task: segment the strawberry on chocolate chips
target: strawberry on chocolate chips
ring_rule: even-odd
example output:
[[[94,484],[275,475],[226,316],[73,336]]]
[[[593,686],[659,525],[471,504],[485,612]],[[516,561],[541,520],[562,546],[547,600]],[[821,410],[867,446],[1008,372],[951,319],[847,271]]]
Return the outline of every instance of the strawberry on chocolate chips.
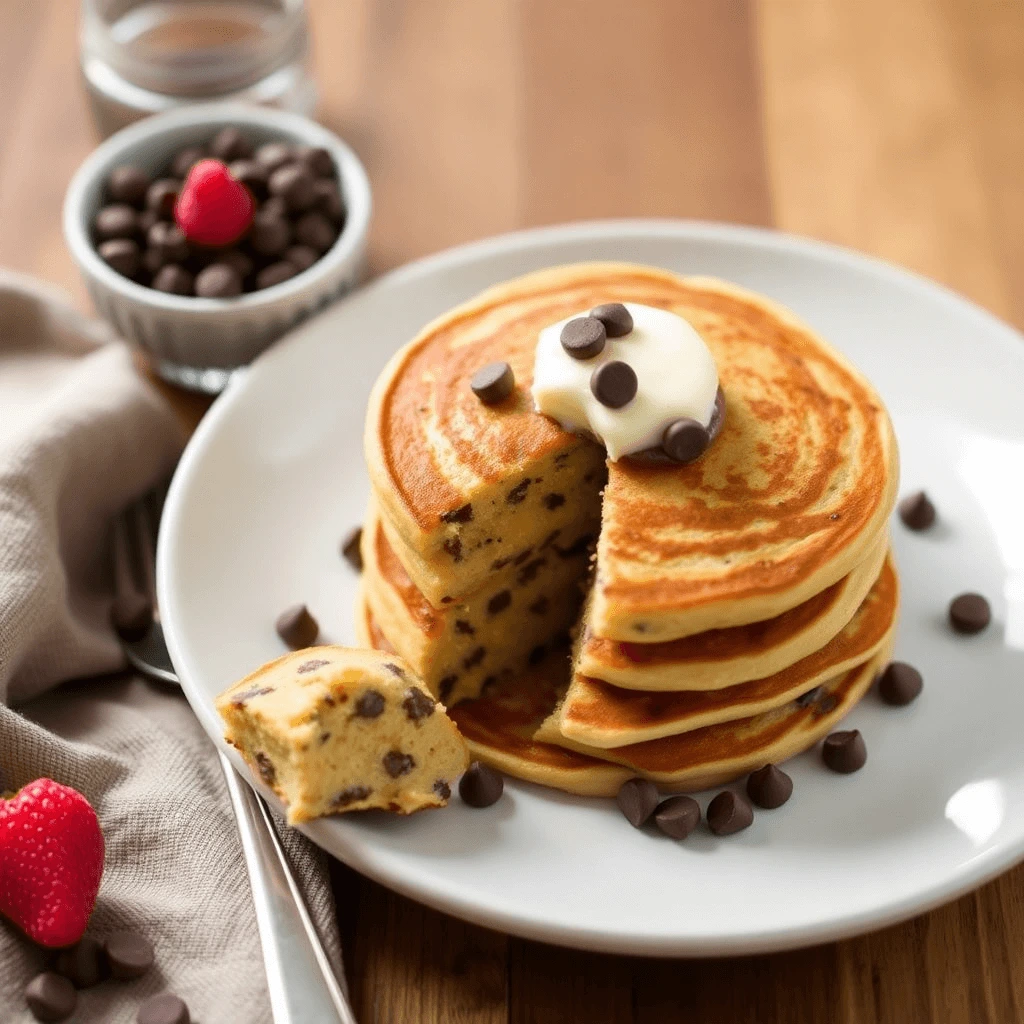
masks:
[[[189,171],[174,208],[174,216],[179,227],[189,241],[206,246],[225,246],[237,241],[248,229],[253,219],[254,207],[252,195],[244,185],[232,177],[226,165],[216,159],[203,159],[194,164]]]
[[[9,799],[0,799],[0,912],[21,928],[34,942],[47,947],[64,947],[76,942],[82,937],[97,897],[104,865],[104,841],[95,812],[83,795],[44,777],[29,784]]]

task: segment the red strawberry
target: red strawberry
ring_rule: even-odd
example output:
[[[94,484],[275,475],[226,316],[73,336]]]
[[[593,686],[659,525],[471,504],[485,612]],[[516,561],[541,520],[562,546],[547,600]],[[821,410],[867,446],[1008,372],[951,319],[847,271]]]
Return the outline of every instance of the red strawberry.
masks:
[[[200,245],[221,246],[233,243],[246,231],[252,222],[254,209],[253,199],[247,188],[231,176],[226,165],[216,159],[204,159],[193,165],[187,176],[175,206],[174,213],[177,224],[189,240]]]
[[[42,777],[26,786],[9,800],[0,799],[0,912],[22,928],[31,939],[43,946],[60,947],[73,944],[82,937],[97,897],[104,865],[104,841],[95,812],[83,795],[71,788]]]

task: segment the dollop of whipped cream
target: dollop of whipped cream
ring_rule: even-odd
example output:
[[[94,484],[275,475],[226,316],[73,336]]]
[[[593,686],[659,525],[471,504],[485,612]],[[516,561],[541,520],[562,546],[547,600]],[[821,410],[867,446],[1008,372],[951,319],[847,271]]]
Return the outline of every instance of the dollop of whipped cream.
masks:
[[[634,303],[624,303],[634,322],[630,333],[607,338],[601,351],[590,358],[573,358],[562,344],[562,330],[570,321],[590,315],[586,309],[542,330],[537,341],[532,392],[536,410],[553,418],[567,431],[593,433],[604,445],[611,460],[661,447],[667,426],[681,419],[691,419],[708,429],[715,412],[719,383],[715,361],[700,334],[683,318],[666,310]],[[617,409],[600,402],[591,384],[596,370],[609,362],[625,362],[636,374],[636,396]]]

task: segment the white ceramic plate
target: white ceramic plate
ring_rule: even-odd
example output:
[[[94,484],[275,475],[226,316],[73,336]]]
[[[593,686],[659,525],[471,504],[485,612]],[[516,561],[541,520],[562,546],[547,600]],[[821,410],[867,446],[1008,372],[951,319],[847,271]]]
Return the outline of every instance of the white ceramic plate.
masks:
[[[611,801],[574,798],[510,780],[503,800],[485,812],[468,809],[455,798],[449,810],[401,819],[375,814],[319,821],[304,830],[314,841],[360,871],[405,894],[469,920],[532,938],[605,951],[661,955],[748,953],[831,940],[908,917],[980,884],[1024,856],[1024,446],[1024,344],[1016,332],[953,294],[906,272],[836,248],[760,230],[690,223],[613,221],[512,234],[437,255],[382,278],[294,333],[234,381],[202,423],[183,458],[168,499],[159,550],[159,594],[170,650],[190,700],[207,731],[223,747],[213,699],[227,684],[282,652],[272,624],[281,608],[301,599],[318,615],[329,641],[352,642],[355,575],[338,554],[339,538],[362,517],[367,489],[361,443],[366,396],[385,360],[430,318],[492,283],[544,266],[590,259],[630,260],[729,279],[784,302],[851,357],[878,386],[893,415],[902,450],[904,492],[925,486],[937,504],[941,523],[922,536],[893,525],[905,593],[897,655],[922,669],[926,690],[913,706],[894,710],[870,695],[848,720],[866,736],[870,760],[852,777],[829,774],[812,751],[791,762],[795,795],[780,811],[758,813],[751,829],[723,840],[700,831],[681,843],[630,828]],[[964,590],[979,590],[993,601],[994,623],[977,638],[955,637],[945,624],[947,602]]]

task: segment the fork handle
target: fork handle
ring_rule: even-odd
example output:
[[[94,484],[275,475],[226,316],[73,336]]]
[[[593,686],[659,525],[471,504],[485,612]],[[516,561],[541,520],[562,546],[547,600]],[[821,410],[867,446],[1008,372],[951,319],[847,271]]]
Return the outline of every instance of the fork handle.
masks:
[[[218,754],[224,772],[230,799],[236,816],[253,896],[257,924],[263,952],[274,1024],[335,1024],[356,1024],[355,1018],[343,993],[307,911],[306,906],[264,802],[238,775],[231,763],[223,754]]]

